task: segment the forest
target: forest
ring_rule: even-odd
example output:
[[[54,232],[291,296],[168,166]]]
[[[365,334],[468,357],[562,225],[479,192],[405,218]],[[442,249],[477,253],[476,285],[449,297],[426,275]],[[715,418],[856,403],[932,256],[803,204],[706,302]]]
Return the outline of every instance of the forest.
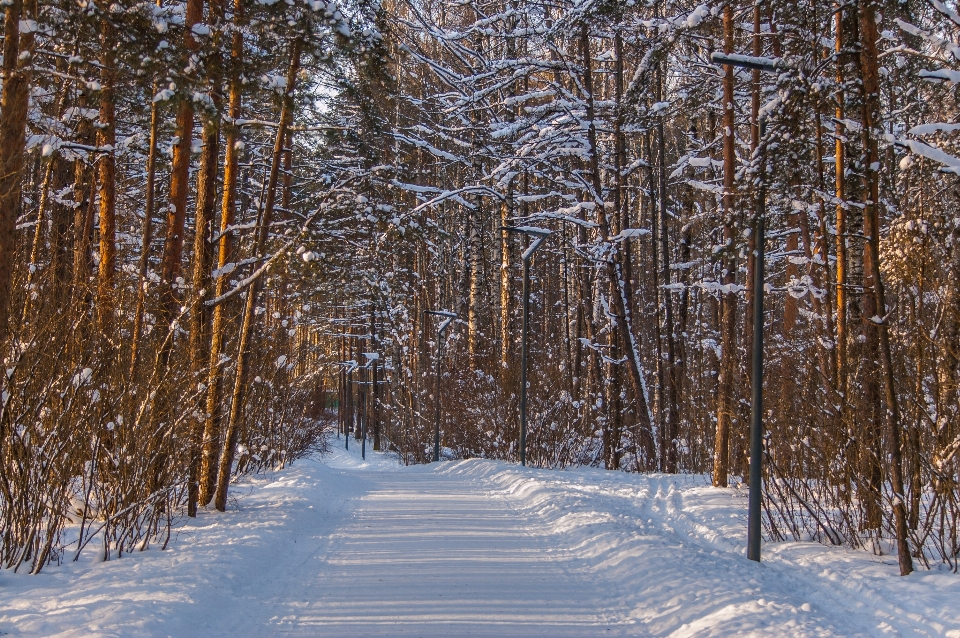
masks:
[[[75,558],[97,537],[105,559],[167,543],[175,527],[203,507],[230,508],[229,483],[241,474],[281,468],[342,438],[396,453],[404,464],[432,462],[437,422],[441,457],[518,460],[522,334],[528,329],[525,464],[540,467],[596,466],[611,471],[699,474],[720,488],[747,483],[757,260],[763,255],[764,537],[896,552],[901,574],[960,561],[960,122],[960,14],[955,3],[938,0],[713,0],[341,0],[5,0],[0,129],[0,388],[0,565],[31,572]],[[529,257],[529,321],[523,319],[523,265]],[[759,211],[764,211],[766,241],[757,246]]]

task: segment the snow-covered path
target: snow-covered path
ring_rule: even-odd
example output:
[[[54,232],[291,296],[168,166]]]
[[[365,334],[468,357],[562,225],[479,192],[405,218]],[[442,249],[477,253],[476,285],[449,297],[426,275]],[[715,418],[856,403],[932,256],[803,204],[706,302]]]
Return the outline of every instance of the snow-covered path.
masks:
[[[334,534],[323,568],[303,585],[320,595],[295,612],[296,633],[304,635],[408,635],[426,636],[487,635],[511,636],[520,635],[581,636],[595,634],[597,627],[607,627],[623,614],[613,601],[604,601],[586,578],[569,570],[564,560],[553,560],[545,538],[531,533],[538,523],[535,516],[512,509],[507,499],[489,491],[476,490],[476,482],[424,473],[379,473],[377,486],[364,497],[351,520]]]
[[[105,563],[92,560],[94,552],[33,577],[0,570],[0,635],[59,636],[665,636],[960,636],[960,578],[946,571],[920,572],[904,580],[897,577],[895,559],[798,542],[767,546],[762,566],[746,561],[742,555],[745,500],[736,490],[715,490],[694,477],[632,475],[588,469],[555,472],[477,460],[403,468],[384,455],[370,454],[367,462],[338,448],[321,461],[303,460],[282,472],[247,478],[236,487],[229,513],[204,512],[181,529],[166,552],[152,550]]]

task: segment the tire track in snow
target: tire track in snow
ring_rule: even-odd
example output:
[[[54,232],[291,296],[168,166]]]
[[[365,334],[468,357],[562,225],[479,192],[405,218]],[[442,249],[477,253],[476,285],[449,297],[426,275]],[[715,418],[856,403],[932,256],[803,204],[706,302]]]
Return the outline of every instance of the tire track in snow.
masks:
[[[921,572],[900,580],[895,567],[867,554],[806,543],[767,544],[761,566],[744,558],[745,500],[732,491],[704,487],[702,478],[631,474],[585,469],[550,472],[481,459],[401,468],[382,455],[371,454],[365,462],[340,450],[321,462],[305,460],[282,472],[242,479],[227,514],[206,511],[182,528],[167,552],[147,551],[105,563],[94,562],[95,548],[79,562],[50,567],[37,577],[0,571],[0,633],[29,636],[422,636],[849,636],[938,636],[960,638],[960,578],[949,573]]]
[[[715,538],[706,542],[690,531],[675,482],[683,478],[628,477],[624,474],[585,471],[565,472],[507,469],[490,472],[490,480],[513,499],[517,508],[533,510],[545,518],[542,527],[553,531],[553,542],[579,557],[581,570],[593,576],[597,589],[606,589],[633,605],[631,615],[648,635],[699,635],[830,636],[870,635],[863,629],[842,616],[811,607],[807,590],[793,591],[796,582],[784,586],[769,580],[762,568],[728,551],[732,545]]]

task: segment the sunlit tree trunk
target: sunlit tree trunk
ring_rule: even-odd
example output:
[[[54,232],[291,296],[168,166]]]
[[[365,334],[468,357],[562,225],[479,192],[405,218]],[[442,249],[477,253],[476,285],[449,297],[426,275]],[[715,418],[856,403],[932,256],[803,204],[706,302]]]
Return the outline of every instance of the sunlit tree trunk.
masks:
[[[717,396],[717,419],[714,454],[713,485],[720,487],[727,487],[730,464],[730,441],[733,415],[735,408],[733,393],[736,367],[736,337],[737,295],[734,290],[736,283],[736,269],[734,257],[735,228],[734,224],[736,153],[735,144],[734,77],[733,66],[726,65],[723,81],[723,179],[724,249],[723,270],[720,283],[727,289],[721,293],[721,315],[720,322],[721,352]],[[726,4],[723,15],[724,53],[732,53],[734,42],[734,19],[732,5]]]
[[[225,438],[220,457],[215,496],[215,508],[220,511],[225,511],[230,477],[237,446],[246,395],[247,373],[259,283],[259,279],[252,282],[248,288],[244,307],[236,365],[236,374]],[[302,41],[298,36],[291,45],[290,63],[277,132],[272,157],[262,218],[257,231],[255,254],[264,257],[277,192],[284,145],[294,106],[293,97],[300,65]]]
[[[241,0],[235,0],[234,4],[230,62],[230,79],[228,117],[225,129],[225,144],[223,190],[219,241],[217,245],[217,269],[222,272],[215,282],[215,296],[219,297],[226,292],[229,279],[222,271],[228,263],[232,263],[234,247],[232,227],[236,219],[240,142],[239,128],[236,123],[240,116],[242,104],[242,84],[241,71],[243,60],[243,6]],[[210,343],[206,404],[206,419],[202,438],[198,498],[199,504],[208,505],[213,495],[217,478],[220,448],[221,396],[222,385],[224,334],[227,323],[227,306],[219,303],[213,310]]]
[[[192,92],[188,90],[180,97],[176,121],[177,142],[173,148],[169,198],[164,245],[160,268],[161,286],[160,323],[165,329],[173,317],[178,298],[175,288],[181,271],[189,184],[189,174],[194,126],[194,112],[192,102]],[[203,0],[187,0],[184,21],[184,43],[188,59],[183,62],[188,65],[198,49],[198,44],[191,28],[203,19]]]
[[[97,306],[100,340],[109,340],[112,332],[115,309],[115,282],[117,262],[116,241],[116,158],[114,149],[116,141],[115,92],[116,69],[115,52],[111,35],[114,27],[103,17],[101,23],[101,46],[103,51],[101,61],[101,85],[99,109],[100,120],[97,135],[97,145],[101,151],[98,160],[99,204],[99,256]]]
[[[4,16],[3,63],[2,74],[3,84],[0,96],[0,344],[4,344],[8,335],[8,320],[11,298],[11,291],[16,243],[16,224],[20,203],[21,178],[24,167],[27,114],[30,94],[32,57],[34,45],[34,30],[20,28],[21,21],[28,23],[37,18],[35,0],[28,0],[28,11],[24,11],[24,0],[10,0],[6,5]],[[21,34],[17,38],[10,34]]]
[[[192,283],[193,296],[189,324],[189,353],[191,378],[200,388],[207,380],[202,374],[209,360],[210,342],[210,313],[206,304],[212,291],[211,268],[216,201],[219,171],[218,165],[220,146],[220,70],[218,60],[211,60],[210,85],[215,112],[204,114],[200,167],[197,177],[197,188]],[[196,516],[199,495],[198,480],[203,433],[207,419],[199,416],[194,423],[190,451],[188,499],[188,516]],[[220,48],[220,34],[223,24],[223,8],[220,0],[209,0],[209,20],[214,30],[211,40],[211,47],[217,52]]]
[[[875,0],[861,0],[859,6],[864,100],[862,128],[865,157],[866,195],[864,213],[864,232],[866,239],[864,277],[867,300],[872,295],[871,309],[864,303],[864,320],[868,328],[868,341],[876,340],[882,367],[886,412],[891,486],[893,490],[893,507],[894,529],[897,541],[900,572],[903,577],[914,571],[908,539],[901,444],[902,437],[899,404],[896,391],[889,333],[889,324],[880,264],[879,179],[880,160],[877,137],[881,132],[876,13],[879,8]],[[866,356],[873,356],[876,351],[866,347]],[[868,286],[867,273],[870,277]]]
[[[835,183],[836,209],[836,329],[836,348],[837,389],[846,403],[848,387],[848,376],[847,347],[848,343],[847,326],[847,251],[846,178],[845,172],[846,164],[844,135],[842,122],[844,118],[845,93],[843,89],[845,78],[843,59],[844,51],[844,11],[838,6],[835,15],[835,50],[837,57],[836,78],[839,89],[836,99]]]

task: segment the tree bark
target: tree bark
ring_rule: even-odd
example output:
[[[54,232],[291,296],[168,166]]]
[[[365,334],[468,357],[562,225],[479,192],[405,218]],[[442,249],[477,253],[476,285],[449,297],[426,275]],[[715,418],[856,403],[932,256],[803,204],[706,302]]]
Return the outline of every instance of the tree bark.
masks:
[[[234,5],[231,45],[229,102],[225,141],[224,169],[220,232],[218,247],[217,269],[222,270],[232,260],[234,245],[231,227],[235,223],[237,206],[236,202],[240,149],[239,127],[235,124],[241,115],[242,101],[241,69],[243,61],[243,5],[241,0],[235,0]],[[198,502],[206,506],[213,496],[217,478],[220,446],[221,398],[224,337],[227,321],[227,304],[218,304],[213,311],[211,331],[206,404],[206,414],[201,449],[201,462],[198,492]],[[226,292],[229,279],[222,271],[215,283],[215,296],[219,297]]]
[[[845,81],[844,64],[844,12],[838,5],[835,15],[835,50],[837,57],[836,79],[839,88],[836,101],[835,182],[836,210],[836,307],[835,315],[836,337],[835,350],[836,354],[837,388],[842,398],[841,409],[847,400],[848,378],[847,346],[848,342],[847,327],[847,251],[846,188],[845,169],[846,165],[845,148],[842,125],[845,111],[845,93],[842,86]]]
[[[611,246],[610,253],[604,257],[604,266],[611,288],[616,294],[612,294],[617,328],[628,361],[629,371],[637,405],[637,412],[641,433],[641,443],[647,456],[648,463],[656,460],[656,449],[653,433],[653,423],[650,412],[648,394],[639,359],[639,350],[632,331],[632,322],[628,304],[625,298],[621,268],[616,251]],[[611,236],[602,194],[602,186],[597,145],[591,58],[588,27],[585,22],[581,26],[581,42],[584,64],[584,89],[586,93],[586,113],[588,124],[588,141],[593,192],[593,200],[597,213],[596,217],[603,242],[610,242]]]
[[[249,285],[243,316],[236,365],[236,376],[231,401],[231,407],[219,464],[215,497],[215,506],[218,511],[225,511],[230,476],[237,445],[245,400],[247,379],[246,378],[259,284],[259,278]],[[291,45],[290,62],[278,129],[276,134],[262,218],[257,234],[255,254],[262,257],[265,253],[277,190],[284,143],[294,107],[293,95],[300,66],[301,40],[298,36]]]
[[[670,288],[671,282],[671,266],[669,242],[669,230],[667,206],[665,148],[663,124],[662,119],[658,124],[658,160],[660,208],[659,213],[659,231],[662,275],[661,280],[665,287],[663,296],[666,343],[666,360],[665,391],[667,406],[666,432],[665,439],[666,447],[664,471],[670,473],[677,472],[677,439],[679,428],[679,400],[677,388],[679,382],[676,361],[676,335],[674,327],[672,292]]]
[[[760,143],[759,126],[759,115],[761,96],[761,71],[754,69],[751,74],[751,100],[750,141],[751,157],[755,158]],[[746,271],[744,284],[745,288],[745,307],[748,313],[753,307],[755,291],[754,286],[756,262],[756,237],[752,231],[747,241],[747,248]],[[743,328],[743,341],[745,352],[745,375],[748,382],[752,383],[753,336],[753,321],[745,321]],[[753,13],[753,33],[752,37],[753,55],[757,57],[761,56],[763,51],[761,35],[761,2],[757,1],[754,6]]]
[[[733,395],[734,377],[736,366],[736,315],[737,311],[736,274],[734,255],[735,228],[734,223],[736,155],[735,147],[734,76],[733,67],[727,64],[723,81],[723,169],[724,254],[721,278],[721,318],[720,322],[721,356],[718,383],[717,410],[717,421],[714,452],[713,485],[720,487],[727,487],[730,464],[730,442],[733,412],[735,408]],[[734,41],[734,19],[732,6],[728,3],[724,8],[723,26],[724,32],[724,53],[732,53]]]
[[[502,232],[500,244],[501,254],[500,281],[500,358],[501,376],[505,375],[510,366],[511,350],[513,291],[511,272],[511,233]],[[507,191],[507,197],[501,204],[501,225],[510,225],[513,214],[513,190],[511,181]]]
[[[202,385],[202,375],[205,365],[209,362],[210,338],[210,312],[205,303],[211,292],[211,268],[217,187],[220,134],[220,77],[219,68],[216,61],[211,61],[210,84],[215,112],[204,114],[203,144],[197,181],[193,268],[192,279],[193,299],[189,322],[189,355],[191,380],[198,385]],[[188,516],[196,516],[199,496],[198,479],[203,435],[207,418],[202,416],[193,424],[190,454],[188,496]],[[221,0],[209,0],[209,22],[215,30],[211,39],[214,50],[219,50],[223,13]]]
[[[57,299],[67,298],[69,294],[71,260],[70,256],[73,215],[72,209],[60,201],[54,201],[52,204],[48,203],[52,225],[51,234],[51,260],[50,269],[53,275],[52,290],[52,296]],[[51,158],[54,165],[52,191],[59,193],[69,183],[70,175],[70,165],[61,157]]]
[[[32,31],[21,33],[20,26],[22,18],[33,19],[37,17],[35,9],[24,16],[24,0],[10,0],[5,9],[3,46],[2,91],[0,95],[0,346],[6,343],[9,330],[8,321],[11,300],[14,259],[16,248],[16,221],[20,204],[21,179],[24,166],[27,114],[32,76],[32,56],[34,44],[34,35]]]
[[[173,148],[169,203],[166,222],[164,246],[160,268],[161,287],[160,324],[166,326],[172,319],[179,298],[176,292],[177,280],[181,271],[189,182],[189,174],[194,126],[194,112],[192,102],[192,92],[188,90],[181,96],[176,121],[177,142]],[[187,0],[184,23],[184,41],[188,66],[199,45],[192,32],[192,27],[203,19],[203,0]]]
[[[115,285],[117,256],[116,249],[116,162],[114,149],[116,142],[115,101],[115,52],[111,36],[114,26],[105,18],[101,18],[101,87],[99,104],[100,118],[97,134],[97,145],[101,151],[98,159],[99,213],[99,253],[97,308],[100,338],[104,345],[109,347],[115,312]]]
[[[153,236],[153,222],[155,198],[157,140],[159,128],[159,104],[152,99],[156,92],[156,84],[154,83],[151,99],[151,114],[149,144],[146,168],[145,204],[141,235],[141,250],[138,263],[138,276],[137,297],[132,332],[129,368],[131,377],[135,374],[138,362],[142,337],[142,325],[145,308],[147,277],[149,258]]]
[[[35,289],[37,276],[40,271],[40,252],[44,239],[44,216],[48,207],[50,190],[57,158],[51,157],[45,165],[41,187],[41,192],[37,210],[33,237],[29,259],[29,269],[27,277],[25,299],[21,321],[27,322],[32,305],[33,298],[38,295],[39,291]],[[51,237],[51,244],[54,243]]]
[[[898,548],[898,558],[901,576],[905,576],[914,571],[908,538],[902,459],[900,412],[895,383],[884,288],[881,276],[879,241],[879,156],[877,136],[881,133],[876,13],[879,8],[875,0],[861,0],[859,6],[864,99],[862,128],[865,156],[866,196],[864,214],[864,233],[868,239],[864,257],[869,256],[869,264],[865,264],[865,271],[871,274],[873,299],[876,316],[869,316],[865,308],[865,321],[870,323],[871,331],[877,333],[885,394],[891,486],[893,490],[893,519]]]

